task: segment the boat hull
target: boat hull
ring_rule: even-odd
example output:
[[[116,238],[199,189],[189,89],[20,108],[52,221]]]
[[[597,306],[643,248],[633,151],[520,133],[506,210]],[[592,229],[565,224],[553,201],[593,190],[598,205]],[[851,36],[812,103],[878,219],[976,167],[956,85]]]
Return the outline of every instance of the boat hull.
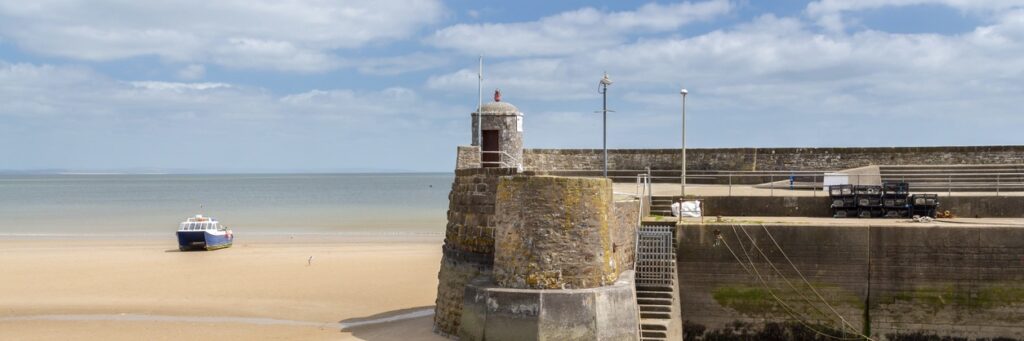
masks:
[[[233,235],[225,233],[213,233],[205,231],[177,231],[177,235],[179,246],[179,250],[183,251],[194,250],[213,250],[230,247],[233,242]]]

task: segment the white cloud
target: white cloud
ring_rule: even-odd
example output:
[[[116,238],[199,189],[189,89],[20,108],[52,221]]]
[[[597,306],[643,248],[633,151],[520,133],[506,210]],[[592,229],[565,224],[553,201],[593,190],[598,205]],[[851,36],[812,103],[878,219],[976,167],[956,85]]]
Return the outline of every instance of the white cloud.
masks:
[[[624,41],[630,34],[671,31],[689,23],[713,19],[729,12],[733,6],[726,0],[713,0],[699,3],[688,2],[664,5],[652,2],[633,11],[604,12],[589,7],[542,18],[536,21],[514,23],[458,24],[437,31],[426,41],[434,46],[453,49],[468,54],[484,54],[492,56],[546,56],[570,54],[614,46]]]
[[[412,1],[388,0],[357,2],[343,2],[320,0],[282,2],[269,0],[249,1],[206,1],[198,0],[127,2],[112,0],[41,0],[29,2],[9,1],[0,3],[0,36],[31,52],[76,59],[102,61],[141,56],[156,56],[172,61],[213,63],[234,67],[303,71],[323,70],[339,65],[338,57],[332,55],[336,50],[361,47],[374,42],[407,38],[424,26],[440,19],[444,11],[442,3],[435,0]]]
[[[171,91],[178,92],[200,90],[207,90],[225,88],[230,88],[230,84],[220,83],[184,83],[172,82],[150,81],[139,81],[135,82],[130,82],[131,85],[137,88],[160,91]]]
[[[601,104],[595,88],[602,71],[607,70],[615,82],[610,91],[610,105],[624,121],[609,123],[635,134],[643,130],[657,146],[658,136],[669,136],[678,124],[679,86],[689,87],[688,107],[696,126],[703,124],[708,130],[695,132],[696,140],[713,145],[861,145],[1011,143],[1013,132],[1007,125],[1024,124],[1019,112],[1019,94],[1024,93],[1024,40],[1024,11],[1005,11],[989,18],[990,24],[961,35],[899,34],[871,31],[852,33],[822,33],[801,19],[764,16],[744,24],[691,37],[646,39],[589,52],[549,58],[509,59],[485,66],[486,87],[502,87],[512,102],[524,109],[556,107],[585,115]],[[470,67],[430,78],[425,85],[432,89],[475,95],[475,68]],[[831,142],[823,127],[839,125],[868,132],[884,139]],[[896,123],[907,129],[900,135],[887,135],[871,128],[885,122]],[[559,134],[559,128],[542,127],[549,134]],[[949,127],[965,127],[955,132],[948,132]],[[625,119],[640,116],[643,120]]]
[[[344,89],[311,90],[298,93],[275,96],[265,89],[212,82],[117,81],[87,69],[22,63],[10,64],[0,61],[0,97],[9,99],[0,108],[0,116],[31,118],[56,123],[103,117],[113,121],[129,118],[150,120],[156,122],[183,118],[223,120],[276,120],[283,119],[310,122],[320,119],[343,119],[368,124],[386,115],[391,124],[399,125],[431,119],[443,121],[464,110],[453,110],[436,102],[422,99],[413,89],[397,87],[387,88],[380,91]],[[361,128],[356,125],[349,127],[357,132]]]
[[[184,80],[195,80],[202,79],[205,75],[205,66],[201,64],[189,64],[181,69],[176,73],[177,77]]]
[[[382,75],[394,75],[403,73],[433,69],[445,65],[449,62],[447,58],[434,54],[429,54],[417,52],[412,54],[404,56],[378,58],[366,59],[355,63],[359,71],[365,74]]]
[[[815,19],[819,25],[833,32],[842,32],[847,25],[843,17],[843,13],[891,7],[899,7],[921,5],[940,5],[966,12],[977,13],[985,15],[991,15],[997,12],[1011,9],[1024,7],[1024,3],[1019,0],[860,0],[856,1],[840,0],[821,0],[807,4],[806,12],[810,17]]]
[[[378,90],[337,88],[317,89],[280,95],[263,88],[212,82],[119,81],[85,68],[20,63],[12,64],[0,60],[0,97],[5,101],[0,107],[0,159],[12,161],[4,164],[5,168],[65,168],[100,169],[150,167],[168,169],[292,171],[325,171],[348,167],[408,169],[442,171],[451,168],[452,149],[437,146],[452,146],[468,138],[468,106],[456,109],[420,95],[413,89],[395,87]]]

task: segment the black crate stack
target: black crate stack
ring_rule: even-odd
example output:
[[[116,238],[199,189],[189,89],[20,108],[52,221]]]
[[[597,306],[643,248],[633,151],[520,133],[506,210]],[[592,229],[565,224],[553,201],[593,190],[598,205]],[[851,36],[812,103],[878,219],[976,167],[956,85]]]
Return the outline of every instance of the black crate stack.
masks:
[[[912,209],[912,214],[918,216],[926,216],[934,218],[936,217],[937,209],[939,205],[938,194],[915,194],[910,197],[910,202]]]
[[[882,188],[882,208],[884,213],[884,217],[889,218],[909,218],[911,210],[910,202],[908,202],[909,190],[909,185],[903,181],[898,183],[883,183]]]
[[[939,202],[937,194],[918,194],[910,195],[910,189],[908,184],[904,182],[885,182],[881,186],[869,185],[836,185],[828,187],[833,217],[838,218],[856,217],[865,218],[875,218],[879,217],[894,218],[908,218],[912,216],[926,216],[935,218],[938,210]]]
[[[829,187],[829,193],[832,203],[831,205],[833,217],[838,218],[854,217],[858,215],[856,196],[853,185],[835,185]]]
[[[870,185],[859,185],[855,187],[856,200],[858,212],[858,217],[863,218],[869,218],[880,217],[884,214],[882,206],[882,186]]]

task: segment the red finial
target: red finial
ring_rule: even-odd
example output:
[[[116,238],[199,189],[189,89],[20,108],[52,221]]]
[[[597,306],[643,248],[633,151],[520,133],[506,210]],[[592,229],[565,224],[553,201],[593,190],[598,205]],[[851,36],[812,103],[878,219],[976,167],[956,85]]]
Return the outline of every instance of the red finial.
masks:
[[[501,100],[501,94],[500,89],[496,89],[494,95],[494,101],[496,102],[500,102]]]

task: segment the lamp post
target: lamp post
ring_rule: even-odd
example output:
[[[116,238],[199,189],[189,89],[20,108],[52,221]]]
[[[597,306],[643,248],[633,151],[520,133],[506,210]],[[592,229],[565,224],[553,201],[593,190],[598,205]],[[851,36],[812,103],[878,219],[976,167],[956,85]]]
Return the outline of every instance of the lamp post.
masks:
[[[682,100],[682,137],[681,160],[682,158],[681,167],[681,196],[685,198],[686,194],[685,190],[686,180],[686,163],[685,124],[685,102],[688,92],[684,87],[680,92]]]
[[[613,83],[606,72],[600,81],[598,90],[603,96],[603,108],[601,112],[603,113],[603,175],[606,179],[608,176],[608,164],[607,141],[607,114],[609,111],[607,108],[607,88]]]

